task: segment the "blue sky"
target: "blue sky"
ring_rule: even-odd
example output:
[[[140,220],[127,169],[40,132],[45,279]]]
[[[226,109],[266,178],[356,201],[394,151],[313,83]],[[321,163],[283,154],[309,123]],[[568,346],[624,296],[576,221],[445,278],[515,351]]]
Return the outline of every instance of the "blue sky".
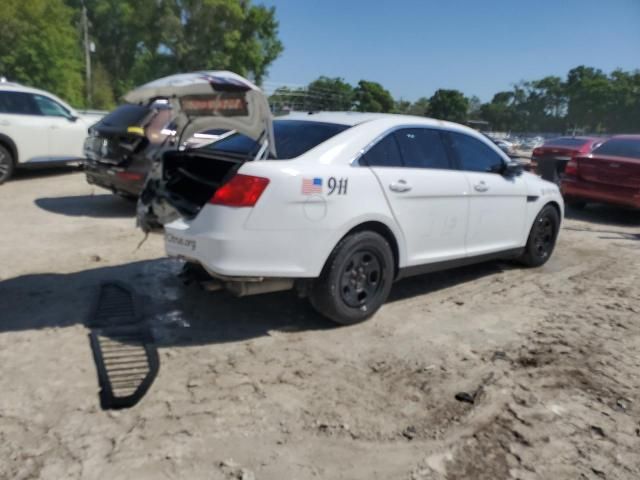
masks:
[[[519,80],[540,78],[547,75],[564,76],[570,68],[583,64],[609,71],[618,67],[629,70],[640,68],[640,0],[542,0],[525,2],[521,0],[398,0],[392,1],[358,0],[258,0],[256,2],[275,7],[285,51],[272,65],[265,86],[266,91],[275,84],[305,84],[321,75],[339,76],[354,84],[363,79],[381,82],[396,97],[414,100],[421,96],[431,96],[437,88],[455,88],[488,102],[496,91],[507,89]]]

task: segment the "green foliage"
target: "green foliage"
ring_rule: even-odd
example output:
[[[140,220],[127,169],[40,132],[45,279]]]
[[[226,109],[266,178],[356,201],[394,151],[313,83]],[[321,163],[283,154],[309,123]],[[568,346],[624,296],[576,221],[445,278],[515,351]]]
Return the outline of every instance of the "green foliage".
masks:
[[[381,112],[385,113],[393,111],[394,106],[394,100],[390,92],[383,88],[381,84],[365,80],[361,80],[355,89],[354,94],[355,106],[358,111],[365,112]]]
[[[396,101],[393,112],[396,113],[409,115],[422,116],[426,116],[429,104],[429,99],[425,97],[421,97],[413,103],[403,100]]]
[[[435,93],[429,100],[429,106],[427,112],[428,116],[439,119],[462,123],[466,122],[469,108],[469,101],[462,92],[456,90],[439,89]]]
[[[354,99],[354,90],[352,86],[344,81],[344,79],[338,77],[334,78],[330,78],[322,76],[312,82],[307,87],[309,105],[308,110],[325,110],[342,111],[351,109]]]
[[[72,22],[74,11],[64,4],[63,0],[1,0],[0,5],[0,17],[2,24],[0,31],[0,74],[12,80],[49,91],[76,105],[83,105],[84,84],[82,72],[82,54],[78,40],[79,35]]]
[[[589,67],[579,66],[569,71],[565,80],[559,77],[551,76],[538,80],[521,82],[515,85],[512,91],[497,93],[491,102],[480,106],[481,117],[489,122],[495,130],[533,131],[547,131],[560,132],[574,129],[587,132],[602,133],[636,132],[640,130],[640,71],[628,72],[617,70],[608,75],[600,70]]]

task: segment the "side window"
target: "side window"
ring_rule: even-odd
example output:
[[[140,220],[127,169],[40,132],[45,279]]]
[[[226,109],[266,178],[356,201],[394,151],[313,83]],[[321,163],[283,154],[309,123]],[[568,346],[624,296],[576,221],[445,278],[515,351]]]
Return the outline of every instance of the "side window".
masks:
[[[5,91],[0,91],[0,113],[27,115],[40,115],[40,111],[35,103],[31,94],[23,92]]]
[[[417,168],[440,169],[451,169],[452,167],[440,134],[438,130],[423,128],[400,129],[394,133],[399,146],[405,167]]]
[[[67,110],[58,103],[51,99],[40,95],[34,95],[33,98],[34,98],[39,110],[42,115],[49,116],[63,117],[67,118],[71,115]]]
[[[468,135],[456,132],[450,132],[450,135],[452,147],[458,158],[462,169],[466,171],[483,172],[499,172],[504,164],[502,157],[496,152],[488,146],[479,140]]]
[[[371,167],[402,167],[402,160],[398,146],[392,134],[385,137],[377,143],[370,149],[366,153],[363,157],[363,163]]]

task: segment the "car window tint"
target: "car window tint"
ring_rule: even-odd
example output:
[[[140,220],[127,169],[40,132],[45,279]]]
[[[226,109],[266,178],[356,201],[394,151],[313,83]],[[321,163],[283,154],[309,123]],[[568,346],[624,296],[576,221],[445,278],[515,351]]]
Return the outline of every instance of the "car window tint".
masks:
[[[69,117],[70,113],[63,107],[58,103],[51,99],[40,95],[34,95],[33,97],[36,103],[41,114],[46,116]]]
[[[458,158],[462,169],[467,171],[482,172],[496,172],[500,170],[504,162],[500,155],[487,145],[479,140],[468,135],[456,132],[450,132],[451,143],[452,147]]]
[[[25,115],[40,115],[40,112],[35,103],[31,94],[23,92],[0,91],[0,113],[18,114]]]
[[[615,138],[605,142],[591,152],[596,155],[607,155],[640,159],[640,139],[626,138]]]
[[[371,167],[401,167],[403,166],[399,149],[397,143],[392,134],[386,136],[367,151],[363,158],[363,163]]]
[[[400,150],[405,167],[439,169],[450,169],[451,167],[447,153],[438,130],[422,128],[401,129],[394,133]]]
[[[347,125],[310,121],[288,120],[275,120],[273,124],[277,155],[277,159],[289,159],[297,157],[351,127]],[[242,134],[235,134],[201,148],[207,150],[252,155],[256,153],[260,147],[257,142]]]

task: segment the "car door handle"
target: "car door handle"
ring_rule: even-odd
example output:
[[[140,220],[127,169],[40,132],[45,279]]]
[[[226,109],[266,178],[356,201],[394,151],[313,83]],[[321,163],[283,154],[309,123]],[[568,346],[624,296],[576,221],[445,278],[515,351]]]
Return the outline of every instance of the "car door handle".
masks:
[[[9,126],[12,124],[9,121],[5,120],[1,121],[0,122],[0,126]]]
[[[404,180],[399,180],[396,182],[394,182],[389,185],[389,189],[395,192],[401,193],[405,192],[410,191],[412,187]]]
[[[482,181],[475,185],[474,184],[474,189],[479,192],[485,192],[489,190],[489,188],[484,181]]]

